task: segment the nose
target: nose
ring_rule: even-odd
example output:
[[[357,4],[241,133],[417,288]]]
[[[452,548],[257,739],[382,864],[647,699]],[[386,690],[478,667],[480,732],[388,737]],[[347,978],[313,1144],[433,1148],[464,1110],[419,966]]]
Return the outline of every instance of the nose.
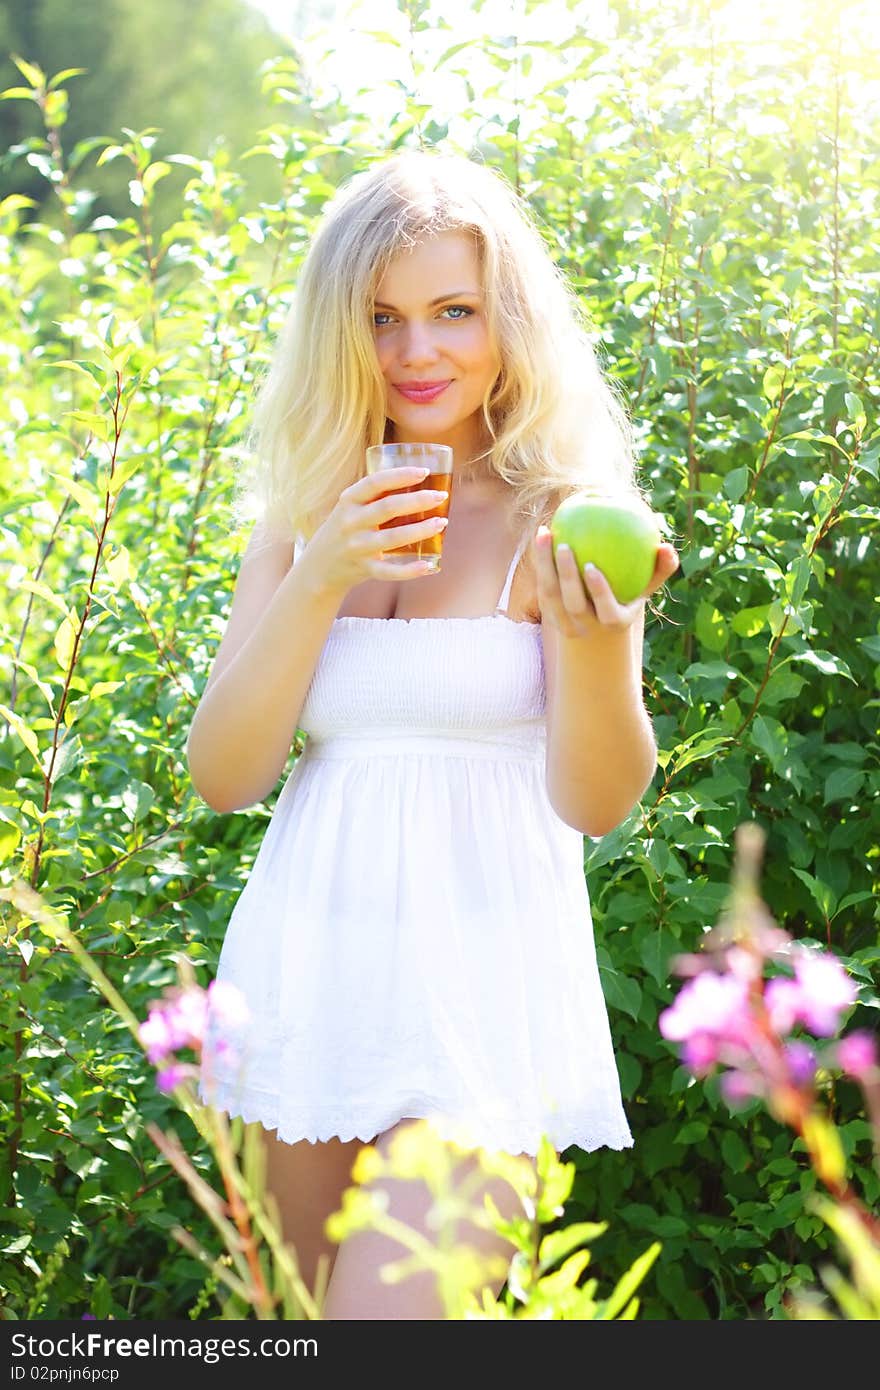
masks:
[[[400,364],[405,367],[414,367],[420,364],[436,361],[438,355],[437,348],[430,325],[411,322],[403,331],[400,350]]]

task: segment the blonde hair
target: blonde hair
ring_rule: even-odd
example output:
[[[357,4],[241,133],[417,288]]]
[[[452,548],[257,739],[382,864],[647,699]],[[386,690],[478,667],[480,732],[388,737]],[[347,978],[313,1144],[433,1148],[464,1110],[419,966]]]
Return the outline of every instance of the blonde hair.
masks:
[[[256,402],[233,505],[239,521],[259,519],[271,535],[309,538],[337,501],[343,489],[365,474],[365,448],[386,439],[385,391],[373,339],[373,299],[391,258],[438,232],[456,230],[473,234],[479,253],[490,333],[499,350],[501,369],[482,404],[489,467],[514,488],[519,516],[533,534],[564,497],[584,488],[642,493],[636,481],[632,429],[617,391],[604,375],[592,343],[589,316],[554,262],[528,206],[498,172],[463,156],[410,150],[381,160],[354,176],[331,198],[299,273],[294,298]]]

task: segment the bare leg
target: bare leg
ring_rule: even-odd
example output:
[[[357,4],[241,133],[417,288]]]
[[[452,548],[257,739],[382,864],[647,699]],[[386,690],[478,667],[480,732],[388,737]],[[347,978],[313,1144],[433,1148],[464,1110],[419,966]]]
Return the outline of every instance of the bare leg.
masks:
[[[443,1320],[445,1312],[432,1271],[414,1273],[396,1285],[383,1283],[379,1273],[383,1265],[406,1256],[403,1247],[391,1238],[374,1231],[359,1231],[346,1238],[339,1248],[324,1306],[325,1320]],[[388,1213],[433,1241],[436,1237],[426,1220],[431,1204],[430,1192],[422,1181],[377,1178],[369,1187],[384,1190],[389,1196]],[[482,1230],[469,1222],[457,1224],[455,1242],[466,1243],[486,1254],[500,1254],[507,1263],[513,1252],[512,1244],[493,1232]],[[471,1199],[478,1208],[482,1203],[482,1194],[489,1191],[503,1217],[510,1219],[520,1208],[519,1200],[509,1184],[498,1178],[487,1178]],[[475,1156],[464,1158],[456,1178],[456,1185],[478,1165]],[[407,1120],[378,1137],[377,1147],[385,1154],[393,1135]],[[497,1298],[504,1281],[502,1276],[492,1290]]]
[[[352,1185],[351,1168],[362,1145],[359,1140],[344,1142],[335,1138],[314,1144],[306,1140],[288,1144],[278,1139],[275,1131],[269,1132],[259,1126],[266,1153],[266,1191],[278,1205],[283,1240],[294,1247],[300,1274],[310,1292],[314,1292],[321,1258],[326,1260],[325,1284],[339,1247],[324,1234],[324,1223],[329,1215],[340,1208],[343,1190]]]

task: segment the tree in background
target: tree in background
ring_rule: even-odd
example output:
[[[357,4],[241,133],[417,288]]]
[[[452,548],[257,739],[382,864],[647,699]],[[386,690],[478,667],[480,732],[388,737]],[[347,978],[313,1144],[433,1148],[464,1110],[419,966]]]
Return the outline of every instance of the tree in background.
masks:
[[[18,86],[22,78],[10,55],[16,54],[51,75],[73,67],[86,70],[75,79],[68,117],[58,135],[68,157],[80,141],[102,134],[118,140],[121,129],[159,128],[156,154],[184,148],[195,156],[208,155],[219,140],[227,145],[234,158],[255,143],[259,130],[270,123],[273,115],[267,96],[260,93],[259,69],[287,46],[258,11],[242,0],[161,0],[96,0],[73,6],[67,0],[0,0],[0,89]],[[46,207],[52,202],[44,176],[27,161],[26,142],[43,130],[40,113],[26,101],[0,101],[0,165],[0,199],[13,192],[27,195]],[[97,170],[88,179],[97,196],[94,212],[121,215],[128,202],[108,170]],[[254,195],[267,197],[276,185],[262,160],[241,166],[241,175]],[[291,6],[291,23],[298,26],[308,18],[308,5]],[[307,107],[290,115],[297,124],[308,124]]]

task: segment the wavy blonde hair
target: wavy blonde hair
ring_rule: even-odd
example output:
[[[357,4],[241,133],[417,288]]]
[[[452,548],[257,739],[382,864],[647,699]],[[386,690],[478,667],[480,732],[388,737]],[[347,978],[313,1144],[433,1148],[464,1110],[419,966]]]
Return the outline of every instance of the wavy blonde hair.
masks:
[[[632,428],[618,393],[603,372],[591,340],[592,325],[583,306],[555,264],[529,208],[499,172],[463,156],[411,150],[379,161],[350,179],[329,202],[299,274],[294,298],[257,398],[233,504],[237,521],[260,520],[270,536],[310,538],[346,488],[365,473],[365,449],[387,438],[386,397],[373,337],[373,300],[391,258],[434,234],[452,229],[474,235],[478,252],[490,330],[502,365],[482,404],[489,466],[515,490],[519,518],[532,534],[564,497],[583,488],[626,491],[644,499],[636,478]]]

